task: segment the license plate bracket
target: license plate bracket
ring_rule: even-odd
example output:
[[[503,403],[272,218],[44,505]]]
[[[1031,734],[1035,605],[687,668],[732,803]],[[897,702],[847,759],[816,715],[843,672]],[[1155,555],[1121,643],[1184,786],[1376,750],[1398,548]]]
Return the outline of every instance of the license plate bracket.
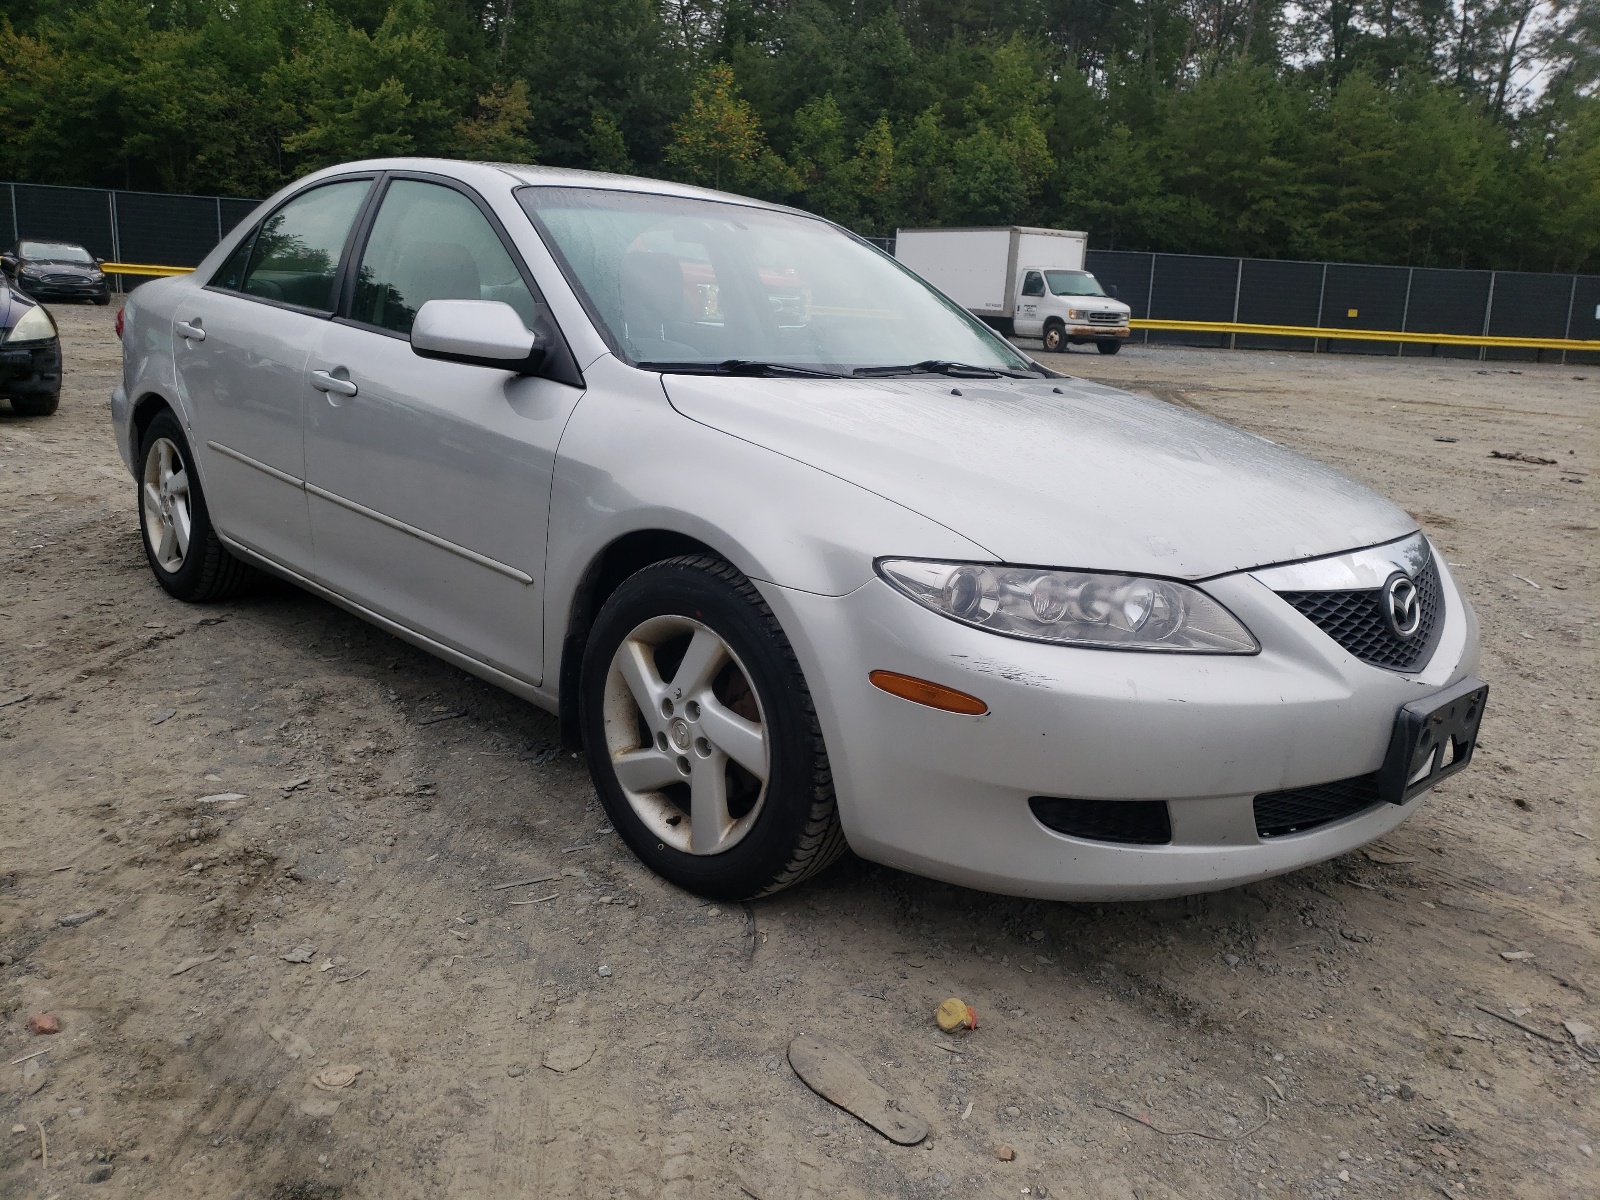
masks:
[[[1466,767],[1472,759],[1489,686],[1476,677],[1468,677],[1442,692],[1403,706],[1397,715],[1387,756],[1377,775],[1380,798],[1399,806]]]

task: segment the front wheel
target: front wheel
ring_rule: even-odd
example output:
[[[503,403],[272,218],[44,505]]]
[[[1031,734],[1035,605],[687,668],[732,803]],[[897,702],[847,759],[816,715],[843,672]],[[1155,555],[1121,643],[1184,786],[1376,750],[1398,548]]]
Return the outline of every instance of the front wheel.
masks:
[[[652,565],[631,576],[606,601],[589,636],[581,674],[580,697],[583,735],[591,775],[612,824],[645,864],[680,887],[715,899],[742,900],[777,892],[822,870],[845,851],[824,743],[809,690],[789,642],[757,589],[730,564],[707,556],[684,556]]]
[[[227,598],[254,582],[258,572],[232,555],[221,542],[210,521],[208,509],[182,428],[169,409],[154,416],[141,441],[140,529],[150,568],[163,588],[174,597],[191,603]]]
[[[1105,355],[1115,355],[1120,351],[1122,344],[1121,339],[1101,339],[1095,343],[1100,354]]]
[[[1043,348],[1045,352],[1055,353],[1062,352],[1066,343],[1065,327],[1058,322],[1050,322],[1045,325],[1042,335]]]

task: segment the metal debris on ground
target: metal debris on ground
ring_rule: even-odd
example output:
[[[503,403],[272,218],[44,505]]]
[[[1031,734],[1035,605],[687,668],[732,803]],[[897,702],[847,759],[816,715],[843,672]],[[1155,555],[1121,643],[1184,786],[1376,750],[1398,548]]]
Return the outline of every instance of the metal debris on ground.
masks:
[[[545,1050],[541,1065],[554,1072],[564,1074],[577,1070],[589,1062],[595,1051],[595,1044],[583,1042],[565,1042]]]

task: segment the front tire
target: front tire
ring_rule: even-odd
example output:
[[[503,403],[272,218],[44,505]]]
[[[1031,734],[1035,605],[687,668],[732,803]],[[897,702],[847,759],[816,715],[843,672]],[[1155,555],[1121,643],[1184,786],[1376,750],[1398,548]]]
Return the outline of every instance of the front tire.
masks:
[[[771,611],[751,582],[727,562],[706,556],[684,556],[648,566],[623,582],[604,604],[587,641],[580,681],[580,717],[591,776],[613,825],[644,864],[680,887],[719,900],[744,900],[777,892],[822,871],[845,850],[827,756],[810,693],[793,650]]]
[[[1099,353],[1103,355],[1115,355],[1120,351],[1122,344],[1121,340],[1117,339],[1103,339],[1097,341],[1096,344]]]
[[[152,419],[140,443],[140,529],[148,562],[159,584],[173,597],[188,602],[208,602],[238,594],[257,579],[257,571],[229,553],[213,528],[191,453],[180,424],[170,410],[164,410]]]
[[[10,398],[13,409],[19,416],[32,417],[40,417],[52,415],[58,410],[60,398],[59,389],[45,393],[33,393],[13,394]]]
[[[1065,351],[1066,339],[1065,328],[1060,322],[1052,321],[1045,325],[1042,335],[1043,348],[1045,352],[1054,353],[1060,353]]]

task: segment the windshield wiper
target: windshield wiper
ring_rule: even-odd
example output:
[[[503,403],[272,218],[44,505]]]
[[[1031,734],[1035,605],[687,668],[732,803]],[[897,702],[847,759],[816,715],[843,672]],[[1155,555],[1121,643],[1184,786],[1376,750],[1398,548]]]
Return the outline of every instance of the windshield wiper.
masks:
[[[871,377],[929,373],[961,378],[1032,378],[1032,373],[1013,371],[945,360],[930,359],[918,363],[893,366],[872,366],[855,368],[852,374],[861,377]]]
[[[643,369],[677,373],[780,377],[841,378],[836,372],[795,364],[746,359],[730,359],[715,363],[695,362],[641,362],[637,364]]]

